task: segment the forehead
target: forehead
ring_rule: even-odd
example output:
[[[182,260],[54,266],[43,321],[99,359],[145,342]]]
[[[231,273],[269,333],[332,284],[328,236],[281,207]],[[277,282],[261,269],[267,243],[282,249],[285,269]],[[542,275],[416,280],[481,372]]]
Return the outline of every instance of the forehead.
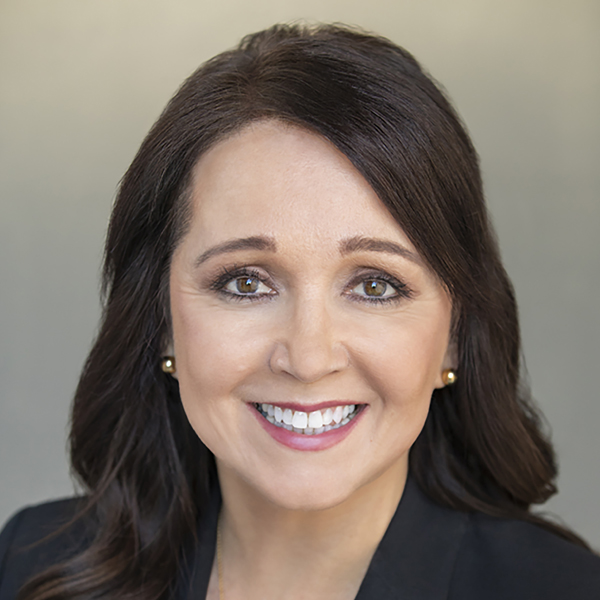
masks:
[[[303,241],[308,245],[317,242],[322,245],[352,236],[387,237],[412,247],[407,237],[361,174],[354,168],[349,159],[324,138],[306,130],[274,121],[259,121],[215,145],[200,158],[194,170],[192,180],[192,231],[208,245],[232,238],[265,235],[277,238],[289,238],[299,245]]]

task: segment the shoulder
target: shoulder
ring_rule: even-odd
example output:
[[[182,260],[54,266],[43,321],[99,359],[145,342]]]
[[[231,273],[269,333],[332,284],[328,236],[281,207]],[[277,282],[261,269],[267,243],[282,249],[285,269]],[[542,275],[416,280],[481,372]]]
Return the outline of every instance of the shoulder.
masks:
[[[472,513],[469,518],[457,558],[452,587],[454,593],[450,598],[484,598],[491,600],[510,598],[514,600],[548,600],[568,598],[572,600],[590,600],[600,598],[600,557],[570,542],[535,524],[516,520],[494,518],[478,513]]]
[[[66,559],[82,549],[87,538],[87,529],[83,522],[70,523],[81,507],[82,498],[68,498],[25,508],[14,515],[5,525],[0,535],[0,600],[7,600],[15,597],[18,590],[28,579],[49,567]]]

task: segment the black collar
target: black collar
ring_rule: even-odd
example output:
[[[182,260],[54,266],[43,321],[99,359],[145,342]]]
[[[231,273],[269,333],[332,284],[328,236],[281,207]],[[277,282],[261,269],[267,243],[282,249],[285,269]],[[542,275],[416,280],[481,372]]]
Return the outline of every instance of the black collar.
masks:
[[[467,514],[436,505],[423,494],[414,480],[409,476],[400,502],[392,520],[373,557],[366,575],[359,589],[356,600],[397,600],[443,600],[447,598],[452,574],[468,518]]]
[[[467,526],[468,514],[436,505],[421,492],[413,478],[409,476],[400,502],[392,520],[372,559],[355,600],[446,600],[460,544]],[[191,557],[192,573],[181,580],[178,597],[182,600],[205,599],[215,553],[217,521],[221,503],[218,489],[211,498],[210,503],[198,529],[198,541]]]

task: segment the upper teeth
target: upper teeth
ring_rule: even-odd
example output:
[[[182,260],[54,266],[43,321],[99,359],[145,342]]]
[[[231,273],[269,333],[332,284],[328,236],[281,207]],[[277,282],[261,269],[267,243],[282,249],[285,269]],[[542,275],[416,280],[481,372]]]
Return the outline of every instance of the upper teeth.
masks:
[[[288,429],[293,429],[299,432],[311,434],[323,432],[347,423],[354,414],[356,410],[356,405],[341,405],[331,408],[309,412],[298,411],[294,411],[288,408],[284,408],[274,405],[264,403],[258,406],[263,414],[270,422]]]

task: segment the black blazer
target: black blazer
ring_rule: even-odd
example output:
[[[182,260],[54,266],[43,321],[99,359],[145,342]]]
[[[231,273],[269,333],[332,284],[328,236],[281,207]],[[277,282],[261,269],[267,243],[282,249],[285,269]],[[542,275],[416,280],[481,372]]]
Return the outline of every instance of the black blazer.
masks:
[[[438,506],[424,495],[410,477],[401,502],[373,558],[355,600],[600,600],[600,557],[572,544],[537,526],[519,521],[493,518],[479,513],[466,513]],[[0,600],[13,600],[19,588],[29,576],[83,548],[90,538],[84,524],[80,523],[52,539],[32,548],[21,550],[64,523],[74,512],[77,501],[73,499],[48,503],[22,510],[11,519],[0,536]],[[180,600],[199,600],[205,597],[215,552],[217,519],[221,498],[215,493],[198,529],[198,543],[188,554],[189,569],[179,579],[175,599]]]

